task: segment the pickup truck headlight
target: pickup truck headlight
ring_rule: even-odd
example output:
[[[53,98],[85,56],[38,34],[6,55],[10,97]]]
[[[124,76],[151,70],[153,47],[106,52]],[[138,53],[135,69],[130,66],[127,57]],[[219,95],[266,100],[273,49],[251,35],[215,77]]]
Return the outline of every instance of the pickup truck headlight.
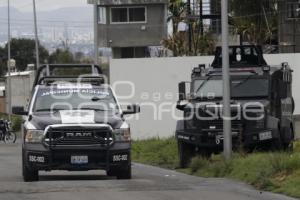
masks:
[[[121,141],[131,141],[131,137],[130,128],[125,128],[123,129],[117,129],[113,131],[114,138],[116,142]]]
[[[44,136],[44,131],[42,130],[27,130],[25,137],[25,142],[28,143],[41,143]]]

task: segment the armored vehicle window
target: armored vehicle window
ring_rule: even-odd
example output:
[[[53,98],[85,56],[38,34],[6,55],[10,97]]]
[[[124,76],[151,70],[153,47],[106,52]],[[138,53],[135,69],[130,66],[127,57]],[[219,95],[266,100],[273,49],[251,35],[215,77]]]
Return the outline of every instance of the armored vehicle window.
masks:
[[[235,67],[240,67],[238,68],[245,67],[257,67],[267,65],[266,61],[264,59],[262,54],[262,50],[258,47],[254,46],[231,46],[230,48],[229,46],[230,62],[230,67],[234,68]],[[217,68],[221,68],[222,66],[222,51],[221,47],[217,47],[215,54],[215,58],[212,64],[212,67]]]
[[[208,97],[212,98],[217,97],[222,97],[223,95],[223,84],[222,80],[196,80],[194,83],[193,88],[195,89],[193,89],[195,97],[202,97],[206,98]]]
[[[269,93],[269,80],[267,79],[258,79],[256,78],[250,79],[250,77],[246,77],[246,78],[237,79],[231,81],[231,97],[235,98],[252,97],[267,97]],[[223,95],[223,83],[221,77],[217,80],[195,80],[194,82],[193,89],[194,97],[199,98],[207,98],[211,99],[216,98],[221,98]]]
[[[231,85],[232,85],[231,93],[232,97],[267,97],[269,93],[269,81],[266,79],[242,79],[240,80],[233,80]]]

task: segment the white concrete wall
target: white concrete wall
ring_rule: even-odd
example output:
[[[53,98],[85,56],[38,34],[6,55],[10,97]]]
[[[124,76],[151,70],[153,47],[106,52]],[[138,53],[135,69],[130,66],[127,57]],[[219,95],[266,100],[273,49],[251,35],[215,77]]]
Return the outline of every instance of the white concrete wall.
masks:
[[[176,111],[175,106],[178,99],[178,83],[182,81],[190,81],[191,70],[199,64],[210,64],[214,58],[209,56],[207,57],[188,57],[166,58],[125,59],[112,59],[110,65],[111,83],[113,86],[119,81],[131,81],[134,85],[134,95],[130,98],[124,99],[122,96],[128,95],[132,89],[128,84],[119,84],[114,87],[116,93],[119,99],[122,104],[137,103],[141,105],[141,113],[135,118],[129,119],[132,130],[133,138],[138,139],[153,137],[167,137],[175,134],[176,121],[173,116],[175,111],[177,117],[181,116],[182,112]],[[300,114],[300,94],[299,90],[300,84],[300,71],[300,54],[279,54],[275,55],[266,55],[265,58],[270,65],[279,65],[283,62],[289,62],[294,71],[294,83],[293,88],[296,105],[296,114]],[[162,113],[153,114],[155,110],[159,110],[160,105],[163,109]]]
[[[12,76],[11,77],[11,84],[12,94],[11,103],[11,107],[18,106],[22,106],[26,108],[28,106],[31,96],[31,92],[34,79],[34,72],[26,72],[18,74],[19,73],[17,73]],[[7,78],[6,81],[6,105],[6,109],[8,112],[8,98],[7,98],[9,94]]]

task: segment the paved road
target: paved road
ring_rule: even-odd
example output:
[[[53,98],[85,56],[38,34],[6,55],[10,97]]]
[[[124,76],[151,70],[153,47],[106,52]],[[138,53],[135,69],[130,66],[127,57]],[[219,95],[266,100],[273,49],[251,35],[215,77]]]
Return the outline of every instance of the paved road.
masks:
[[[97,200],[188,200],[250,200],[291,200],[291,198],[284,197],[280,195],[256,191],[247,185],[228,180],[220,179],[207,179],[189,176],[176,172],[138,164],[134,164],[133,169],[133,179],[121,181],[106,177],[102,171],[80,172],[60,172],[42,173],[41,182],[31,183],[24,183],[21,178],[20,147],[17,145],[8,145],[0,144],[0,200],[9,200],[13,199],[32,200],[40,199],[45,200],[61,200],[65,199],[80,200],[86,199]]]

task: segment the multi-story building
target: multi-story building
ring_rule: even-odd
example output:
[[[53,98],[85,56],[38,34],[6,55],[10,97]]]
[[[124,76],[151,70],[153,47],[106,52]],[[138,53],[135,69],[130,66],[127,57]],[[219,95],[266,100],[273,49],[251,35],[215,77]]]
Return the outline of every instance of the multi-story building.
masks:
[[[167,36],[167,6],[168,0],[88,0],[88,4],[97,4],[98,8],[97,10],[98,22],[98,47],[108,47],[112,48],[113,58],[127,58],[146,57],[148,53],[147,50],[149,46],[159,46],[162,39]]]
[[[283,1],[279,1],[278,7],[279,11],[279,42],[280,48],[279,48],[281,53],[299,53],[300,51],[300,1],[298,0],[287,0]]]

